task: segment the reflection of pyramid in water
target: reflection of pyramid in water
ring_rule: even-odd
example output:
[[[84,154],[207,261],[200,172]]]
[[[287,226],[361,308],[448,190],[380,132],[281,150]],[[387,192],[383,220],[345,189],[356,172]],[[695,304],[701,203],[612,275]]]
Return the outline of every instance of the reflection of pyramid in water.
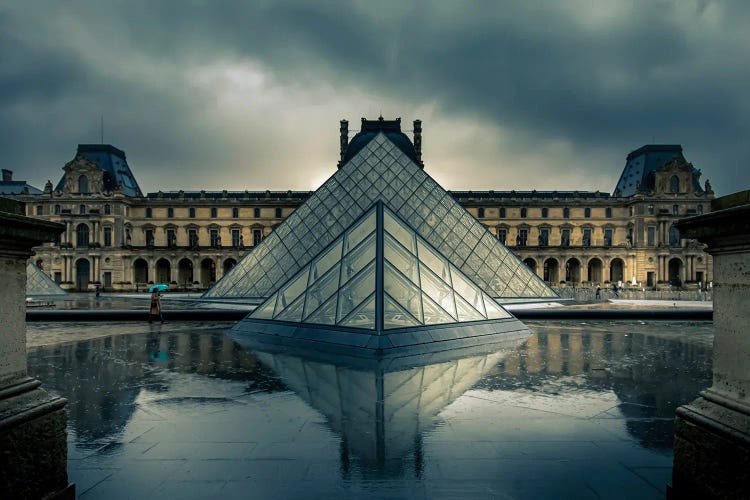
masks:
[[[376,200],[381,200],[465,275],[491,296],[506,298],[557,297],[554,291],[493,236],[428,175],[402,149],[412,145],[404,134],[398,133],[407,145],[397,146],[381,132],[371,139],[354,155],[301,206],[286,219],[283,223],[214,286],[204,294],[204,298],[267,298],[335,239]],[[363,122],[363,134],[366,126],[378,122]],[[349,147],[355,145],[356,136]]]
[[[58,297],[67,296],[68,294],[38,267],[29,262],[26,269],[27,273],[26,294],[27,297]]]
[[[499,364],[522,343],[524,339],[514,339],[482,348],[463,349],[440,355],[416,356],[384,362],[380,361],[359,362],[355,359],[320,355],[313,352],[300,353],[255,351],[257,358],[277,374],[285,384],[309,404],[324,415],[328,424],[342,439],[342,446],[346,446],[355,459],[378,463],[376,469],[395,463],[397,467],[402,467],[402,459],[411,453],[421,451],[414,449],[422,443],[420,438],[438,422],[440,413],[484,376],[496,369]],[[372,469],[365,466],[363,473]]]
[[[234,332],[251,334],[260,341],[279,342],[279,336],[319,343],[334,344],[378,350],[430,344],[447,348],[496,341],[498,335],[527,336],[528,330],[417,234],[406,222],[402,221],[381,202],[377,202],[297,274],[234,328]]]

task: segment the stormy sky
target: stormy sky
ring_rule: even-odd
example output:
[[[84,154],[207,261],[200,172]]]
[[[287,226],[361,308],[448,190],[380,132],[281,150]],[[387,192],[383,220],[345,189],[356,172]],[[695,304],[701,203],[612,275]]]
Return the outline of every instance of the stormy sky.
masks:
[[[648,143],[680,143],[686,156],[721,195],[750,187],[750,63],[750,1],[606,1],[602,0],[501,2],[493,1],[299,1],[45,2],[30,0],[0,4],[0,146],[3,167],[41,188],[48,177],[56,183],[79,143],[100,143],[100,117],[104,116],[104,141],[123,149],[143,191],[189,189],[314,189],[336,169],[339,119],[346,118],[355,132],[361,117],[400,117],[409,136],[413,119],[422,119],[425,168],[447,189],[596,190],[612,192],[629,151]]]

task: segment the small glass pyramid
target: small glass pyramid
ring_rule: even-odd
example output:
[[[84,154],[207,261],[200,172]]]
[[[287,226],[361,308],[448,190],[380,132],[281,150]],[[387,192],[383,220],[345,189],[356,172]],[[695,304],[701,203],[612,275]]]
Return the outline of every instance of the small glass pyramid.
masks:
[[[377,202],[360,218],[251,314],[249,318],[373,330],[389,330],[421,326],[512,318],[506,311],[381,202]]]
[[[41,269],[29,261],[26,268],[27,273],[26,294],[27,297],[42,297],[67,296],[68,294],[57,284]]]
[[[304,267],[316,255],[335,240],[376,201],[381,200],[396,214],[410,225],[420,237],[443,255],[454,266],[490,296],[498,298],[556,298],[557,294],[456,201],[414,161],[381,132],[376,135],[332,176],[296,210],[236,266],[202,296],[207,299],[250,299],[267,298]],[[405,142],[410,144],[409,139],[401,133]]]

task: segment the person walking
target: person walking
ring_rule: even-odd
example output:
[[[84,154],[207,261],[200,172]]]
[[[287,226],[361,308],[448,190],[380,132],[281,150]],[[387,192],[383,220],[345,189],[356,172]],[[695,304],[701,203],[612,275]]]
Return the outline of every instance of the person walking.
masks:
[[[617,283],[613,283],[613,292],[615,297],[618,298],[619,298],[619,288]]]
[[[162,307],[160,298],[160,294],[158,290],[154,289],[151,296],[149,315],[148,323],[152,323],[154,317],[158,316],[158,317],[163,324],[164,321],[162,311]]]
[[[600,300],[601,298],[601,289],[600,285],[597,285],[595,294],[595,298],[596,300]]]

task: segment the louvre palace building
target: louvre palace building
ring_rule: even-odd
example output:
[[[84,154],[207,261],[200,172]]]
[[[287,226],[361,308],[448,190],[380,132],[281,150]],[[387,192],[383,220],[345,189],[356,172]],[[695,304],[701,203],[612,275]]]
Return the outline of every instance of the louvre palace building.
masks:
[[[64,224],[66,228],[57,242],[37,247],[33,262],[65,290],[87,291],[99,285],[110,291],[141,291],[154,283],[169,283],[172,290],[203,291],[213,286],[314,194],[307,191],[184,191],[173,185],[157,192],[142,193],[135,175],[142,166],[128,164],[125,152],[109,144],[80,144],[73,159],[64,164],[62,177],[55,186],[49,180],[42,190],[13,179],[13,172],[4,169],[0,195],[24,201],[28,215]],[[708,182],[699,183],[701,172],[685,159],[680,145],[653,144],[630,151],[613,191],[509,191],[482,185],[471,191],[446,192],[494,237],[510,249],[534,274],[552,286],[607,286],[611,283],[650,289],[676,286],[691,288],[713,281],[711,257],[694,240],[683,239],[673,224],[679,219],[708,212],[714,195]],[[401,132],[400,120],[363,120],[359,131],[351,137],[347,120],[340,121],[340,167],[362,148],[366,138],[379,131],[388,131],[390,140],[427,173],[422,158],[422,122],[415,120],[412,139]],[[316,238],[314,229],[299,238]],[[337,170],[332,158],[332,176]]]

